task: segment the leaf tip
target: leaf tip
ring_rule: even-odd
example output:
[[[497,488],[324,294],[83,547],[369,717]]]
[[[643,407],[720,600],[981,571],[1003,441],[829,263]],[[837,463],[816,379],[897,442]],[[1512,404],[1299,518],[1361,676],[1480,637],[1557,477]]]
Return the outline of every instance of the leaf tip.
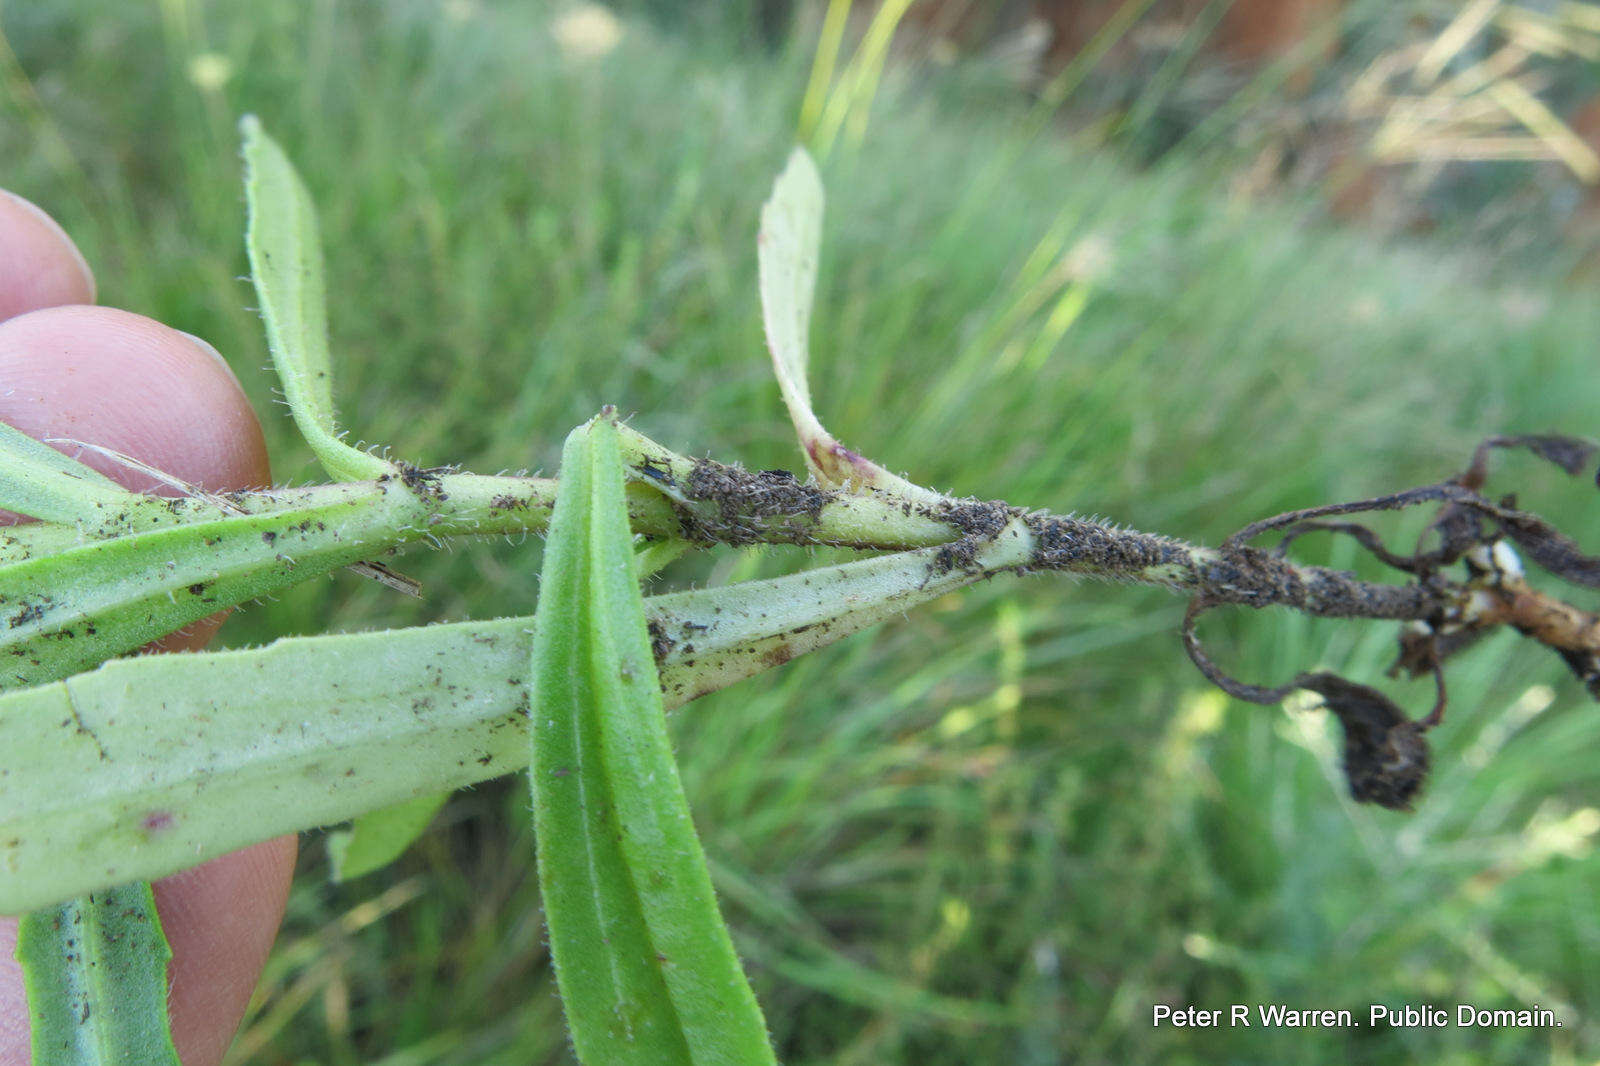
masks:
[[[802,180],[821,188],[821,182],[820,173],[812,156],[803,145],[796,145],[791,151],[786,169],[795,173],[798,180]]]
[[[824,198],[824,189],[820,173],[812,157],[803,146],[797,146],[791,151],[784,169],[776,180],[767,207],[771,209],[781,202],[796,203],[814,203],[820,208]]]
[[[270,141],[258,116],[253,113],[246,113],[239,118],[237,127],[240,138],[240,150],[248,171],[254,171],[264,142]]]

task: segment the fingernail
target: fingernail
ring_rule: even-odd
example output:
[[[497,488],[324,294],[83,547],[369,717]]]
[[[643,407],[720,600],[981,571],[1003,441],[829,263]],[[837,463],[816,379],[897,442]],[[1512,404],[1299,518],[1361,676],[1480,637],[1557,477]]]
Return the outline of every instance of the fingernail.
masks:
[[[179,330],[177,332],[191,341],[199,348],[211,356],[237,385],[238,379],[229,363],[215,347],[199,336]]]
[[[69,251],[83,278],[90,296],[90,303],[95,302],[97,290],[95,279],[88,263],[75,243],[55,219],[33,202],[9,190],[0,189],[0,194],[5,196],[42,222],[50,230],[54,232]]]

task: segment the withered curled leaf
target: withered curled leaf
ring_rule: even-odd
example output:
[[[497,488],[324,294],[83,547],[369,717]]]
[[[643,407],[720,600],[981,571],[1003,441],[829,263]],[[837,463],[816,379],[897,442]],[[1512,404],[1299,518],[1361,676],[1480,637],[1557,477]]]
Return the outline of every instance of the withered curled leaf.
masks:
[[[1346,535],[1350,536],[1375,557],[1386,565],[1410,573],[1416,569],[1416,560],[1411,557],[1398,555],[1387,548],[1376,533],[1366,526],[1356,522],[1309,520],[1289,527],[1278,544],[1273,550],[1274,555],[1284,558],[1290,545],[1305,534],[1319,531]]]
[[[1306,673],[1296,680],[1298,685],[1322,696],[1328,709],[1338,717],[1345,732],[1344,769],[1354,800],[1375,803],[1392,810],[1408,810],[1426,780],[1430,761],[1429,750],[1422,725],[1409,719],[1392,701],[1376,690],[1328,673]]]
[[[1527,435],[1508,439],[1511,444],[1527,448],[1539,457],[1559,466],[1570,475],[1578,475],[1591,463],[1600,448],[1594,442],[1575,437],[1562,435]]]
[[[1509,436],[1494,436],[1487,439],[1476,449],[1471,464],[1458,480],[1460,484],[1474,489],[1481,488],[1486,479],[1488,451],[1497,448],[1525,448],[1537,456],[1558,466],[1570,475],[1576,476],[1586,468],[1600,450],[1600,445],[1582,438],[1556,434],[1530,434]]]
[[[1585,555],[1576,543],[1542,519],[1525,511],[1503,510],[1495,516],[1502,531],[1521,548],[1543,569],[1569,582],[1593,588],[1600,588],[1600,558]]]

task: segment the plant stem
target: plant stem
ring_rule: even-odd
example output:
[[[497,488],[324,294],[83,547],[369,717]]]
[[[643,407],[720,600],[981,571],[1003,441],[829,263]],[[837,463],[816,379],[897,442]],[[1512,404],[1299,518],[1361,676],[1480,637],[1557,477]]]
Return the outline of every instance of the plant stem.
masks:
[[[974,547],[991,539],[1014,518],[1021,518],[1035,541],[1026,559],[1012,567],[1018,572],[1047,571],[1159,585],[1221,604],[1289,607],[1312,615],[1405,620],[1430,617],[1454,591],[1362,582],[1343,572],[1298,564],[1250,547],[1201,548],[1181,541],[1074,517],[1032,512],[998,501],[942,499],[934,505],[909,502],[888,493],[823,489],[800,481],[787,471],[753,472],[707,459],[689,460],[624,427],[624,455],[630,473],[627,500],[633,530],[645,536],[686,540],[704,546],[766,543],[892,551],[947,546],[950,568],[970,568]],[[130,508],[89,530],[42,524],[12,528],[0,537],[0,564],[19,561],[88,540],[138,534],[152,527],[215,519],[219,510],[255,515],[350,505],[369,499],[375,509],[390,492],[412,493],[421,507],[397,510],[409,516],[393,538],[398,545],[463,536],[544,534],[556,496],[556,479],[428,471],[402,465],[403,474],[378,480],[150,501],[150,507]]]

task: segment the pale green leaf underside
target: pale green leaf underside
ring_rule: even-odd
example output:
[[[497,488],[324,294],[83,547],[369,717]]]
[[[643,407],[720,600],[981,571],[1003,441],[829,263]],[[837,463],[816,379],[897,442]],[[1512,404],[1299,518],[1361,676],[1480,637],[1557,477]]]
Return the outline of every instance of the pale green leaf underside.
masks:
[[[248,216],[247,249],[271,355],[292,413],[301,432],[328,473],[337,480],[372,479],[394,470],[390,463],[344,444],[339,438],[332,387],[323,265],[315,207],[306,188],[282,149],[265,133],[256,117],[248,114],[241,121]]]
[[[119,486],[92,468],[23,433],[7,423],[0,422],[0,507],[44,521],[67,524],[94,524],[104,509],[124,506],[141,498]]]
[[[804,149],[795,148],[761,213],[758,243],[760,276],[759,283],[767,340],[781,389],[792,415],[810,414],[811,402],[808,380],[809,326],[818,269],[824,201],[823,185],[815,165]]]
[[[359,816],[349,829],[329,833],[327,841],[333,880],[339,882],[354,879],[384,868],[400,856],[427,828],[449,797],[448,791],[418,797]]]
[[[167,1026],[167,963],[171,955],[155,912],[149,884],[137,883],[105,891],[27,915],[19,924],[16,955],[22,965],[29,1008],[34,1066],[164,1066],[177,1066],[178,1060]]]
[[[106,885],[157,877],[278,834],[345,821],[365,812],[517,770],[526,763],[526,680],[530,619],[507,620],[282,641],[259,650],[116,660],[90,673],[0,698],[0,913],[16,913]]]
[[[888,491],[923,505],[935,505],[944,497],[908,481],[843,446],[822,425],[813,411],[809,382],[809,329],[819,263],[824,197],[820,176],[808,153],[796,147],[762,210],[758,247],[759,284],[767,342],[780,389],[811,473],[825,486]]]
[[[344,822],[368,812],[522,769],[530,760],[525,716],[533,619],[512,618],[381,632],[286,639],[259,649],[116,660],[88,673],[0,696],[0,913],[15,913],[135,878],[156,878],[279,834]],[[888,555],[778,579],[649,598],[644,607],[667,648],[659,679],[667,707],[683,704],[976,580],[982,572],[938,566],[940,547]],[[974,566],[996,570],[1025,563],[1032,541],[1019,521],[974,557]]]
[[[644,608],[636,579],[616,427],[603,417],[572,432],[563,451],[561,482],[545,556],[532,662],[536,691],[530,772],[540,878],[552,951],[568,1023],[580,1060],[597,1066],[772,1063],[765,1025],[724,925],[674,762]]]

